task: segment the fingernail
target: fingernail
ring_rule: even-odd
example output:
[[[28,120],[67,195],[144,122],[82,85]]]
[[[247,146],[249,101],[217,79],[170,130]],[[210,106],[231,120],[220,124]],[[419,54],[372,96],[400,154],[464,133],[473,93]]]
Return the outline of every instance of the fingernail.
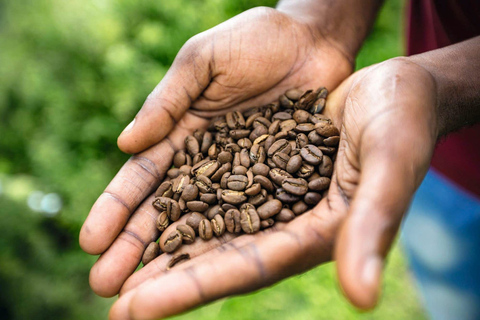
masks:
[[[133,127],[135,123],[136,119],[134,118],[123,131],[122,133],[125,133],[131,130]]]
[[[380,282],[381,275],[383,267],[383,260],[379,256],[375,255],[369,257],[365,262],[361,276],[361,280],[366,287],[374,296],[375,302],[378,297]]]

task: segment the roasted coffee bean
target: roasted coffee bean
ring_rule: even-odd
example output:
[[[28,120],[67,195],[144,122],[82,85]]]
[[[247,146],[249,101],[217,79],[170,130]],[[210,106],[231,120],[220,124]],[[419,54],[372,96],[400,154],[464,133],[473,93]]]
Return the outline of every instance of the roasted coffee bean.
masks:
[[[162,250],[165,252],[169,253],[173,252],[179,248],[182,244],[183,239],[181,233],[177,230],[176,230],[171,233],[170,233],[168,237],[163,244]]]
[[[307,181],[301,178],[287,178],[283,180],[282,186],[284,190],[291,194],[300,196],[305,195],[308,191],[308,185]]]
[[[262,189],[258,194],[254,196],[250,196],[248,199],[248,203],[253,204],[251,205],[257,206],[261,205],[267,201],[267,191],[264,189]]]
[[[211,133],[212,132],[206,132],[204,133],[201,144],[200,150],[203,154],[207,154],[209,149],[212,144],[213,140],[213,137]]]
[[[185,164],[186,164],[187,159],[186,158],[186,154],[184,150],[180,150],[176,152],[173,159],[173,163],[176,168],[178,168]]]
[[[142,261],[143,265],[146,265],[157,257],[158,257],[160,253],[160,249],[159,245],[155,242],[151,242],[147,247],[142,257]]]
[[[261,185],[258,183],[253,183],[251,187],[245,190],[245,194],[249,196],[253,196],[258,194],[261,190]]]
[[[279,99],[280,106],[284,108],[292,108],[294,104],[285,94],[284,94],[280,96]]]
[[[168,263],[166,269],[167,270],[169,270],[175,266],[186,261],[190,260],[190,255],[187,253],[179,253],[181,254],[174,255]]]
[[[301,178],[305,178],[303,179],[310,177],[314,172],[315,167],[314,166],[307,163],[302,163],[301,167],[300,168],[296,173],[297,177]]]
[[[196,179],[195,184],[200,192],[204,193],[208,193],[213,191],[212,188],[212,184],[211,180],[207,177],[203,175],[199,175]]]
[[[316,124],[315,125],[315,129],[317,133],[325,137],[338,136],[339,136],[339,132],[337,128],[334,126],[330,124],[324,122],[320,122]]]
[[[250,167],[250,158],[249,151],[246,149],[242,149],[240,153],[240,164],[245,167],[247,168]],[[253,147],[252,148],[253,150]]]
[[[213,126],[217,132],[224,132],[228,130],[228,125],[226,121],[224,116],[219,116],[213,120]]]
[[[184,165],[179,168],[179,174],[188,175],[190,178],[191,176],[191,171],[192,167],[189,165]]]
[[[223,217],[217,213],[211,221],[211,226],[214,234],[218,237],[224,234],[225,232],[225,223]]]
[[[194,134],[192,134],[195,139],[200,143],[198,144],[201,144],[205,132],[203,130],[197,129],[192,133]]]
[[[299,100],[303,93],[303,91],[299,89],[290,89],[285,92],[285,96],[289,99],[295,101]]]
[[[318,167],[319,174],[324,177],[331,177],[331,176],[333,172],[333,164],[331,158],[325,155],[324,155],[321,162]]]
[[[326,177],[320,177],[318,178],[313,180],[308,183],[308,188],[313,191],[322,191],[326,189],[328,189],[329,186],[331,181],[330,178]]]
[[[314,192],[307,192],[309,193],[305,194],[304,199],[305,203],[312,206],[317,204],[322,199],[322,195],[320,193]]]
[[[221,151],[218,155],[217,159],[219,163],[223,164],[227,163],[231,163],[233,159],[233,156],[231,152],[223,151]]]
[[[188,225],[178,225],[176,229],[182,236],[182,242],[185,244],[190,244],[194,242],[195,238],[195,232],[193,228]]]
[[[218,170],[210,177],[211,181],[215,182],[219,182],[224,174],[227,172],[231,171],[231,167],[232,168],[230,161],[226,163],[222,164]]]
[[[212,220],[215,215],[219,214],[223,216],[224,216],[225,212],[219,204],[216,204],[216,205],[209,207],[204,213],[207,219]]]
[[[233,111],[226,114],[226,116],[225,116],[227,124],[230,129],[236,129],[245,127],[245,120],[241,112],[237,111]]]
[[[322,112],[324,108],[326,103],[326,99],[324,98],[320,98],[316,100],[312,106],[309,111],[314,114]]]
[[[269,173],[269,176],[273,182],[274,182],[278,185],[282,185],[284,179],[292,177],[292,175],[286,171],[282,169],[278,168],[273,168],[275,169],[271,169]]]
[[[294,195],[287,192],[282,188],[278,188],[275,193],[275,198],[279,200],[283,203],[293,203],[299,200],[301,198],[298,196]]]
[[[275,140],[279,140],[287,138],[289,138],[289,133],[285,131],[281,131],[274,135]]]
[[[209,157],[213,160],[217,160],[219,152],[220,152],[220,148],[218,147],[216,143],[215,143],[211,145],[208,150],[208,157]]]
[[[184,199],[180,197],[177,201],[178,201],[179,206],[181,213],[181,214],[185,212],[189,211],[186,205],[186,203]],[[174,195],[179,195],[177,194],[176,194]]]
[[[331,136],[323,140],[325,146],[330,147],[336,147],[338,146],[340,137],[338,136]]]
[[[249,162],[251,159],[251,163],[254,164],[258,163],[262,163],[265,161],[266,157],[265,151],[263,147],[261,145],[255,144],[254,144],[250,150],[249,154]],[[243,166],[243,161],[242,164]]]
[[[315,129],[315,125],[311,123],[300,123],[302,124],[298,124],[295,128],[295,131],[301,133],[307,134]]]
[[[217,201],[217,199],[216,194],[212,193],[205,193],[200,196],[200,201],[202,201],[206,203],[211,205],[216,203]]]
[[[315,165],[317,165],[321,163],[323,155],[319,148],[314,145],[309,144],[300,150],[300,154],[304,160],[310,164]]]
[[[249,234],[254,233],[259,231],[260,227],[260,219],[258,214],[253,205],[249,204],[245,204],[241,206],[240,211],[240,216],[241,220],[240,221],[242,229],[245,233]]]
[[[256,118],[261,117],[264,115],[260,111],[249,116],[246,121],[246,128],[251,128],[253,126],[253,122],[254,122]]]
[[[311,131],[308,135],[308,141],[310,141],[310,143],[316,146],[318,146],[322,145],[324,140],[322,136],[320,135],[315,131]]]
[[[306,212],[308,209],[309,208],[307,204],[303,201],[299,201],[292,205],[292,210],[295,215],[300,215]]]
[[[273,226],[275,222],[276,221],[271,218],[265,220],[261,220],[260,225],[260,229],[266,229]]]
[[[232,138],[237,139],[247,138],[250,135],[251,131],[252,130],[244,129],[234,129],[236,130],[231,130],[229,133]]]
[[[264,150],[268,150],[271,146],[276,140],[276,139],[273,135],[269,135],[265,141],[263,146],[264,148]]]
[[[187,150],[191,157],[194,157],[196,154],[200,152],[200,148],[199,143],[197,139],[191,135],[190,135],[185,138],[186,151]]]
[[[253,141],[259,137],[263,135],[268,133],[268,128],[263,125],[258,125],[257,127],[252,130],[249,136],[249,138],[252,142]]]
[[[287,112],[283,111],[284,112],[279,112],[272,116],[272,121],[278,120],[283,121],[287,120],[292,119],[292,114],[291,114]]]
[[[308,123],[311,115],[310,113],[304,110],[297,110],[292,114],[293,118],[298,124],[307,123]]]
[[[248,170],[247,168],[241,165],[234,167],[232,171],[232,174],[235,175],[246,175],[246,174]]]
[[[198,212],[192,212],[186,221],[186,224],[192,228],[196,231],[198,231],[198,228],[201,220],[205,219],[206,217],[202,214]]]
[[[172,185],[171,181],[163,181],[165,182],[161,183],[157,190],[156,189],[155,197],[167,197],[169,198],[173,196]]]
[[[203,175],[207,177],[210,177],[219,167],[219,162],[215,160],[209,160],[208,158],[196,164],[192,167],[192,171],[193,175],[197,176]]]
[[[272,160],[278,168],[285,170],[288,162],[290,158],[291,157],[287,154],[279,152],[277,152],[272,156]]]
[[[171,179],[175,179],[173,178],[179,177],[177,176],[181,173],[180,172],[178,168],[172,168],[167,171],[167,176]]]
[[[178,203],[178,202],[173,199],[168,198],[164,197],[159,197],[154,199],[153,205],[158,211],[163,212],[165,211],[170,220],[175,221],[179,219],[180,215],[180,209]]]
[[[237,142],[238,146],[241,148],[243,148],[250,149],[253,143],[247,138],[242,138],[244,139],[239,139]]]
[[[253,126],[254,129],[259,126],[266,127],[264,128],[267,129],[267,132],[270,125],[271,125],[271,121],[264,117],[257,117],[254,121],[252,126]]]
[[[286,170],[288,173],[293,174],[297,172],[300,168],[302,165],[302,157],[299,155],[295,155],[290,158],[286,166]]]
[[[291,119],[287,120],[285,120],[280,123],[280,130],[288,133],[296,128],[297,124],[295,120]]]
[[[336,148],[332,147],[322,146],[318,146],[319,150],[321,150],[323,154],[326,154],[331,156],[335,154],[336,150]]]
[[[234,205],[227,203],[225,203],[221,205],[221,209],[225,212],[226,212],[231,209],[235,209],[238,208]]]
[[[222,200],[230,204],[237,205],[242,203],[246,201],[247,199],[244,192],[240,191],[230,190],[227,189],[222,191]]]
[[[307,137],[304,133],[300,133],[296,136],[295,141],[295,148],[301,149],[307,145],[309,141]]]
[[[280,126],[281,120],[276,119],[278,120],[273,121],[269,128],[268,129],[268,134],[271,135],[275,135],[280,130]]]
[[[312,91],[313,90],[307,90],[299,99],[295,104],[295,108],[305,110],[309,110],[317,98],[317,93]]]
[[[190,184],[190,178],[188,175],[184,175],[182,174],[173,180],[172,187],[172,191],[177,194],[182,194],[182,193],[186,186]]]
[[[229,176],[233,173],[229,172],[226,172],[222,177],[220,181],[220,185],[222,189],[227,189],[227,183]]]
[[[282,202],[276,199],[267,202],[263,204],[259,207],[257,208],[257,212],[261,219],[264,220],[269,218],[279,213],[282,208]]]
[[[227,180],[227,185],[228,189],[239,191],[245,190],[248,183],[247,177],[243,175],[231,175]]]
[[[204,240],[210,240],[213,236],[213,232],[210,220],[204,219],[199,223],[199,236]]]
[[[253,178],[254,183],[258,183],[265,189],[269,192],[273,192],[274,191],[274,187],[272,183],[267,177],[259,175],[258,175]]]
[[[186,186],[183,191],[181,197],[184,201],[191,201],[197,198],[198,194],[198,187],[195,185],[190,184]]]
[[[310,117],[309,121],[315,124],[316,124],[320,122],[330,124],[332,124],[331,120],[326,116],[322,114],[314,114]]]
[[[258,144],[263,146],[265,142],[265,140],[271,135],[267,134],[264,134],[253,141],[253,145]]]
[[[275,221],[282,222],[288,222],[294,219],[295,217],[295,216],[294,212],[290,209],[286,208],[282,208],[280,212],[275,216]]]
[[[240,157],[240,153],[238,152],[237,151],[234,155],[234,157],[232,163],[232,167],[240,166],[241,164]]]
[[[246,188],[250,188],[252,185],[254,181],[253,180],[254,176],[252,171],[253,170],[249,169],[246,174],[247,178],[247,183]]]
[[[281,152],[288,154],[291,150],[291,147],[289,142],[285,139],[280,139],[273,143],[271,147],[268,149],[267,154],[268,157],[272,157],[274,153]]]
[[[187,207],[192,211],[201,212],[205,212],[208,208],[209,207],[208,204],[202,201],[191,201],[187,202]]]
[[[198,153],[193,157],[193,161],[192,159],[194,165],[199,162],[203,160],[204,158],[202,153]]]
[[[254,175],[268,176],[268,174],[270,170],[270,168],[266,165],[262,163],[257,163],[252,167],[252,171]]]
[[[231,152],[232,154],[236,152],[240,152],[241,150],[240,145],[239,147],[237,143],[232,142],[225,145],[225,151]]]
[[[242,230],[240,214],[240,211],[235,208],[236,209],[231,209],[226,212],[224,220],[227,231],[231,233],[238,233]]]
[[[156,226],[159,231],[162,232],[168,227],[169,223],[169,219],[167,214],[164,210],[164,212],[161,212],[159,216],[157,217],[156,222]]]

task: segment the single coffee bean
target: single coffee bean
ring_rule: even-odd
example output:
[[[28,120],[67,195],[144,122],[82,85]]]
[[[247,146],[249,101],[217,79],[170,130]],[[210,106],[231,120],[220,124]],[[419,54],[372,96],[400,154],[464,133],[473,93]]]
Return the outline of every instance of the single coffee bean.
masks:
[[[197,198],[198,194],[198,187],[195,185],[190,184],[186,186],[183,191],[181,197],[184,201],[191,201]]]
[[[191,171],[192,167],[189,165],[184,165],[179,168],[179,173],[182,175],[186,175],[190,177],[191,179]]]
[[[225,225],[228,232],[233,233],[238,233],[242,230],[240,214],[240,211],[235,208],[236,209],[231,209],[226,212],[224,222],[225,220]]]
[[[287,120],[292,119],[292,114],[291,114],[287,112],[283,111],[284,112],[279,112],[272,116],[272,119],[273,121],[278,120],[283,121]]]
[[[240,191],[230,190],[227,189],[222,191],[222,200],[230,204],[237,205],[242,203],[246,201],[247,197],[245,196],[244,192]]]
[[[280,123],[280,130],[288,133],[288,132],[292,131],[296,128],[297,124],[295,120],[291,119],[287,120],[285,120]]]
[[[328,189],[329,186],[331,181],[330,178],[326,177],[320,177],[318,178],[313,180],[308,183],[308,188],[313,191],[322,191],[326,189]]]
[[[227,187],[232,190],[240,191],[245,190],[246,187],[248,183],[247,177],[243,175],[232,175],[228,178],[227,183]]]
[[[184,150],[180,150],[176,152],[173,159],[173,163],[176,168],[178,168],[185,164],[186,164],[186,154]]]
[[[238,144],[232,142],[225,145],[225,151],[231,152],[232,154],[236,152],[240,152],[241,150],[240,146],[238,146]]]
[[[208,150],[208,157],[209,157],[214,160],[216,160],[218,157],[219,151],[220,153],[220,148],[218,147],[216,143],[215,143],[211,145]]]
[[[250,188],[252,185],[254,181],[253,182],[254,176],[254,175],[251,169],[249,169],[246,174],[247,178],[247,182],[246,189]]]
[[[309,193],[305,194],[304,199],[305,203],[309,205],[316,205],[322,199],[322,195],[320,193],[314,192],[307,192]]]
[[[261,145],[255,144],[254,144],[250,150],[249,155],[249,162],[250,160],[252,164],[261,163],[262,163],[265,161],[266,157],[265,151],[263,147]]]
[[[330,155],[328,156],[333,156],[335,154],[336,150],[336,148],[335,147],[319,146],[318,145],[319,150],[321,150],[323,154]]]
[[[309,121],[315,124],[316,124],[320,122],[326,123],[328,124],[332,124],[332,121],[326,116],[322,114],[314,114],[310,117]]]
[[[159,197],[154,199],[153,205],[158,211],[163,212],[165,211],[170,220],[175,221],[179,219],[180,215],[181,212],[179,207],[178,202],[173,199],[168,198],[164,197]]]
[[[308,135],[308,141],[312,144],[316,146],[318,146],[322,145],[324,140],[322,136],[320,135],[315,131],[311,131]]]
[[[234,167],[232,171],[232,174],[235,175],[246,175],[246,174],[248,170],[247,168],[241,165]]]
[[[260,219],[258,214],[253,205],[249,204],[245,204],[241,206],[240,211],[240,216],[241,220],[240,221],[242,229],[245,233],[249,234],[257,232],[260,230]]]
[[[172,168],[168,170],[167,173],[168,178],[173,179],[177,177],[180,173],[180,172],[178,168]]]
[[[300,154],[304,160],[310,164],[315,165],[316,165],[320,164],[322,160],[323,154],[319,149],[319,148],[314,145],[309,144],[300,150]]]
[[[338,136],[331,136],[323,140],[325,146],[330,147],[336,147],[338,146],[340,137]]]
[[[233,111],[226,114],[226,116],[225,116],[227,124],[230,129],[236,129],[245,127],[245,120],[241,112],[237,111]]]
[[[272,156],[272,160],[276,165],[277,167],[282,169],[285,170],[288,162],[290,160],[290,156],[287,154],[279,152],[277,152]]]
[[[246,129],[234,129],[236,130],[231,130],[229,133],[230,136],[235,139],[239,139],[246,138],[250,135],[251,131],[252,130]]]
[[[168,216],[166,212],[161,212],[159,216],[157,217],[156,222],[156,226],[159,231],[162,232],[167,228],[169,224],[169,220]]]
[[[238,208],[234,205],[228,203],[224,203],[221,205],[221,209],[225,212],[226,212],[231,209],[235,209]]]
[[[291,174],[293,174],[297,172],[300,168],[302,165],[302,157],[299,155],[295,155],[290,158],[286,166],[286,171]]]
[[[273,168],[275,169],[271,169],[269,173],[269,176],[273,182],[274,182],[278,185],[282,185],[284,179],[292,177],[292,175],[286,171],[279,168]]]
[[[326,103],[326,99],[324,98],[320,98],[316,100],[312,106],[309,111],[313,114],[319,113],[323,111],[324,108]]]
[[[276,140],[275,136],[271,135],[269,135],[265,141],[263,146],[265,151],[266,152]]]
[[[284,94],[279,97],[280,106],[284,108],[292,108],[294,104],[285,94]]]
[[[195,232],[193,228],[188,225],[178,225],[176,229],[182,236],[182,240],[184,244],[190,244],[194,242],[195,238]]]
[[[197,176],[203,175],[207,177],[210,177],[219,167],[219,162],[215,160],[209,160],[208,158],[196,164],[192,167],[192,171],[193,175]]]
[[[320,122],[316,124],[315,125],[315,129],[317,133],[325,137],[338,136],[339,136],[339,132],[337,128],[334,126],[330,124],[324,122]]]
[[[285,131],[280,131],[274,136],[275,140],[279,140],[287,138],[289,138],[289,133]]]
[[[193,161],[192,159],[194,165],[199,162],[203,160],[204,159],[203,154],[199,152],[200,153],[198,153],[193,157]]]
[[[206,203],[202,201],[189,201],[188,203],[187,201],[187,206],[191,211],[204,212],[208,209],[209,205]]]
[[[186,221],[186,224],[198,232],[198,228],[201,220],[205,219],[205,216],[202,214],[198,212],[192,212]]]
[[[260,229],[266,229],[273,226],[275,222],[275,220],[271,218],[265,220],[261,220],[260,225]]]
[[[259,194],[261,190],[261,185],[258,183],[253,183],[251,187],[245,190],[245,194],[249,196],[253,196]]]
[[[171,233],[170,233],[168,237],[163,244],[163,248],[162,246],[163,251],[169,253],[173,252],[179,248],[182,244],[183,239],[181,233],[177,230],[176,230]]]
[[[305,178],[303,179],[310,177],[314,172],[315,167],[314,166],[307,163],[303,163],[299,170],[296,173],[296,175],[300,178]]]
[[[219,182],[224,174],[227,172],[231,171],[231,169],[232,167],[230,162],[229,162],[222,164],[218,169],[210,178],[211,181],[215,182]]]
[[[222,177],[220,181],[220,185],[222,189],[227,189],[227,183],[229,176],[233,173],[229,172],[226,172]]]
[[[293,203],[299,200],[301,198],[298,196],[294,195],[287,192],[282,188],[278,188],[275,193],[275,198],[279,200],[283,203]]]
[[[267,191],[264,189],[262,189],[258,194],[254,196],[250,196],[248,199],[248,203],[253,204],[251,205],[257,206],[261,205],[267,201]]]
[[[295,141],[295,148],[299,148],[300,149],[304,147],[308,144],[309,141],[307,136],[304,133],[300,133],[296,136]],[[301,111],[300,109],[299,111]]]
[[[300,196],[305,195],[308,191],[308,185],[307,181],[301,178],[287,178],[283,180],[282,185],[283,189],[288,192],[292,194]]]
[[[212,205],[216,203],[217,201],[217,197],[215,193],[205,193],[200,196],[200,201],[202,201],[208,204]]]
[[[232,152],[222,151],[218,154],[217,159],[221,164],[230,163],[232,162],[233,158]]]
[[[205,132],[203,130],[197,129],[193,132],[193,137],[197,140],[199,144],[201,144]]]
[[[253,126],[254,129],[259,126],[261,126],[268,130],[269,126],[271,125],[271,121],[264,117],[257,117],[254,121],[252,126]]]
[[[186,205],[186,203],[184,199],[180,197],[177,201],[178,201],[179,206],[181,213],[181,214],[185,212],[189,211]],[[175,196],[177,195],[179,194],[175,194]]]
[[[271,135],[275,135],[280,130],[280,126],[281,120],[276,119],[278,120],[273,121],[269,128],[268,129],[268,134]]]
[[[209,207],[204,213],[207,219],[212,220],[215,215],[219,214],[223,216],[224,216],[225,212],[219,204],[216,204],[216,205]]]
[[[264,113],[258,112],[249,116],[246,121],[246,128],[250,128],[252,127],[254,122],[258,117],[262,117]]]
[[[225,223],[223,217],[217,213],[211,221],[211,226],[214,234],[218,237],[224,234],[225,232]]]
[[[313,104],[316,99],[317,95],[317,93],[312,91],[313,90],[307,90],[299,99],[295,104],[295,108],[305,110],[309,110]]]
[[[183,191],[186,186],[190,184],[190,178],[188,175],[184,175],[182,174],[173,180],[172,187],[172,191],[177,194],[182,194]]]
[[[253,145],[258,144],[263,146],[265,142],[265,140],[271,135],[267,134],[264,134],[253,141]]]
[[[290,209],[286,208],[282,208],[280,212],[275,216],[275,221],[282,222],[288,222],[294,219],[295,217],[295,216],[294,212]]]
[[[195,181],[195,186],[197,186],[198,190],[203,193],[208,193],[213,191],[212,188],[212,184],[211,180],[207,177],[203,175],[198,175]]]
[[[240,164],[245,167],[247,168],[250,167],[250,160],[249,151],[246,149],[242,149],[240,152]]]
[[[261,219],[264,220],[269,218],[279,213],[282,208],[282,202],[276,199],[267,202],[258,207],[257,212]]]
[[[306,212],[309,208],[307,204],[303,201],[299,201],[292,205],[292,210],[295,215],[300,215]]]
[[[243,148],[250,149],[253,143],[247,138],[242,138],[244,139],[239,139],[237,142],[238,146],[241,148]]]
[[[331,158],[325,155],[324,155],[322,159],[322,162],[319,164],[318,169],[319,174],[324,177],[331,177],[331,176],[333,172],[333,164]]]
[[[252,142],[253,141],[259,137],[263,135],[268,133],[268,128],[263,125],[259,125],[253,129],[249,136],[249,138]]]
[[[187,151],[190,155],[192,157],[193,157],[198,153],[200,152],[200,148],[199,143],[197,139],[191,135],[190,135],[185,138],[185,143]]]
[[[272,183],[267,177],[259,175],[258,175],[253,178],[254,183],[258,183],[265,189],[269,192],[273,192],[274,191],[274,187]]]
[[[168,263],[166,269],[167,270],[169,270],[175,266],[186,261],[190,260],[190,255],[187,253],[179,253],[181,254],[174,255]]]
[[[209,240],[213,237],[213,233],[210,220],[204,219],[200,222],[199,227],[199,235],[201,239],[205,240]]]
[[[151,242],[147,247],[142,257],[142,261],[143,265],[146,265],[157,257],[158,257],[160,253],[160,249],[159,245],[155,242]]]
[[[268,157],[272,157],[274,153],[281,152],[288,154],[291,150],[291,147],[289,143],[286,139],[280,139],[273,143],[271,147],[268,149],[267,154]]]
[[[254,175],[268,176],[270,169],[268,166],[263,163],[257,163],[252,167],[252,171]]]
[[[203,138],[201,143],[200,152],[204,153],[202,154],[207,154],[210,147],[212,145],[213,139],[212,133],[207,131],[207,132],[204,133]]]
[[[295,128],[295,131],[301,133],[307,134],[315,129],[315,125],[311,123],[300,123],[302,124],[298,124]]]
[[[155,196],[156,197],[167,197],[169,198],[173,196],[172,184],[171,181],[166,181],[162,182],[156,191]]]
[[[307,123],[308,123],[311,115],[310,113],[304,110],[297,110],[292,114],[293,118],[298,124]]]
[[[299,100],[303,93],[303,91],[299,89],[290,89],[285,92],[285,96],[289,99],[295,101]]]
[[[238,152],[237,151],[234,155],[232,163],[232,167],[240,166],[241,164],[240,157],[240,153]]]

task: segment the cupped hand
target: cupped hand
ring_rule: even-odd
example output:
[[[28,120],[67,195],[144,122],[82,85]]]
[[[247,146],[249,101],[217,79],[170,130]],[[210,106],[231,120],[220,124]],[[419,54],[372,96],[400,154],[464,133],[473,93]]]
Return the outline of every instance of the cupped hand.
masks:
[[[192,255],[190,260],[168,271],[166,267],[171,255],[163,254],[129,278],[123,286],[121,296],[111,309],[111,319],[154,319],[179,313],[222,297],[252,291],[336,258],[339,280],[346,295],[358,308],[370,309],[377,303],[384,260],[415,190],[426,173],[438,134],[435,82],[428,72],[405,59],[394,59],[355,73],[329,96],[325,112],[341,130],[341,138],[329,194],[312,210],[289,222],[255,235],[245,235],[235,238],[229,235],[206,242],[199,240],[195,244],[179,249]],[[149,215],[155,214],[151,208],[143,204],[137,211]],[[143,247],[139,246],[132,265],[137,266]],[[101,259],[113,256],[110,249]],[[150,218],[143,221],[153,225],[154,221]]]
[[[149,96],[134,121],[121,135],[118,140],[119,147],[125,152],[136,153],[122,168],[95,203],[80,232],[80,245],[86,253],[102,255],[91,271],[90,282],[94,291],[103,296],[112,296],[118,293],[123,283],[135,270],[144,246],[159,236],[153,223],[157,214],[151,211],[152,193],[162,180],[175,151],[184,147],[184,138],[196,129],[207,126],[209,118],[233,110],[270,103],[289,88],[309,89],[324,86],[331,90],[350,74],[352,66],[346,57],[309,24],[297,20],[293,17],[270,8],[256,8],[243,13],[216,27],[194,37],[184,45],[164,78]]]

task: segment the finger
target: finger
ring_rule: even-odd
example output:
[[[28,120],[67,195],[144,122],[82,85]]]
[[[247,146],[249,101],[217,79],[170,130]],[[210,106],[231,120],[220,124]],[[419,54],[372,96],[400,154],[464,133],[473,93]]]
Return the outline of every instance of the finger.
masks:
[[[203,47],[197,39],[198,36],[191,39],[182,47],[169,70],[162,80],[148,97],[133,121],[128,125],[118,138],[118,145],[121,150],[127,153],[137,153],[161,141],[175,126],[182,117],[193,102],[209,84],[211,76],[209,58],[209,54],[202,49]]]
[[[354,305],[362,309],[370,309],[376,305],[380,292],[381,276],[385,258],[392,244],[410,200],[416,187],[411,170],[412,159],[405,159],[404,155],[409,153],[400,153],[393,151],[388,146],[382,145],[368,153],[368,158],[362,162],[361,174],[358,188],[355,193],[347,217],[340,230],[335,251],[339,281],[346,296]]]
[[[103,193],[94,204],[80,232],[80,245],[85,252],[92,254],[99,254],[104,252],[112,243],[121,231],[136,208],[147,196],[153,192],[163,178],[165,173],[170,166],[174,152],[184,146],[184,140],[187,135],[192,133],[194,129],[206,126],[207,121],[187,112],[167,138],[151,148],[130,158],[107,187]]]
[[[174,270],[154,280],[144,283],[133,290],[134,294],[122,297],[113,305],[112,314],[119,310],[125,310],[125,304],[129,304],[130,318],[135,319],[155,319],[179,313],[194,307],[228,295],[243,293],[252,290],[268,285],[287,276],[304,271],[319,263],[330,260],[334,236],[341,217],[333,212],[328,212],[328,205],[325,198],[315,209],[287,224],[284,230],[272,233],[246,245],[225,252],[212,259],[197,263],[177,271]]]

